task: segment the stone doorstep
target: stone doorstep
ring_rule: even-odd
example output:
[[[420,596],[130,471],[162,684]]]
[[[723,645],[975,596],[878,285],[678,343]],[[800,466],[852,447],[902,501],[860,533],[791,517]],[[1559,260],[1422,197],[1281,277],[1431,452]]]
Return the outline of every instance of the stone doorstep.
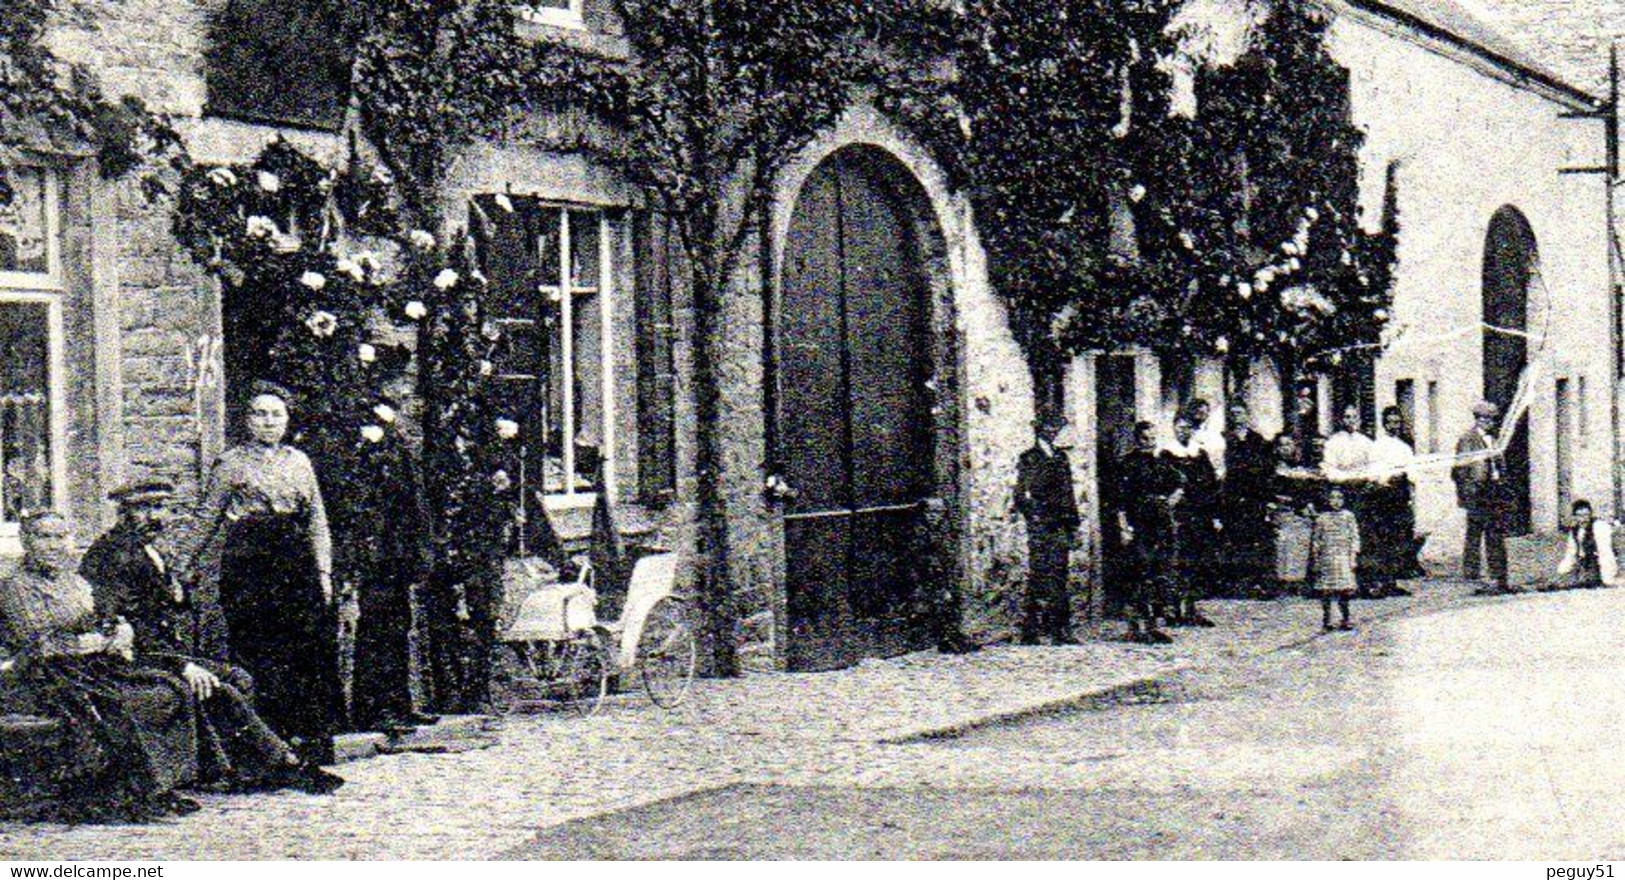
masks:
[[[465,741],[485,731],[490,720],[488,716],[472,715],[445,715],[434,725],[420,728],[408,734],[396,736],[375,732],[348,733],[339,736],[334,740],[337,763],[344,763],[385,754],[385,748],[423,749],[429,750],[438,745],[449,745]]]

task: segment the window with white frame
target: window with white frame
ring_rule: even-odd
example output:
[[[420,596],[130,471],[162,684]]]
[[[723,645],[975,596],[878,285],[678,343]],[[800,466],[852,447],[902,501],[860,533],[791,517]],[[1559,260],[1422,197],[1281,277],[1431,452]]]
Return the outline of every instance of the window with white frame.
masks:
[[[569,496],[598,489],[600,462],[612,462],[612,310],[607,220],[601,211],[543,206],[539,220],[539,276],[549,360],[545,389],[545,411],[555,415],[547,427],[547,459],[543,485],[547,494]]]
[[[15,537],[20,520],[27,514],[56,506],[61,497],[60,450],[61,335],[60,198],[58,177],[46,168],[26,166],[8,169],[13,198],[0,206],[0,536]]]
[[[535,23],[565,27],[584,27],[583,0],[535,0],[518,5],[519,13],[524,20]]]
[[[489,312],[500,329],[494,367],[509,408],[521,427],[522,463],[520,478],[526,499],[544,495],[550,505],[591,502],[603,481],[615,489],[614,372],[614,242],[619,226],[600,210],[584,206],[551,204],[524,197],[477,197],[478,214],[485,229],[481,242],[483,267],[493,286]]]

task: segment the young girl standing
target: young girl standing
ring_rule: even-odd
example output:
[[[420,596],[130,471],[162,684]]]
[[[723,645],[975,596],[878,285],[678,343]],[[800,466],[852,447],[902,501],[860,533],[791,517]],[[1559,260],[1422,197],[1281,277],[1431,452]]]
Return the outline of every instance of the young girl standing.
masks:
[[[1331,619],[1331,607],[1335,598],[1340,612],[1340,623],[1336,629],[1351,630],[1349,602],[1357,590],[1356,563],[1360,549],[1360,532],[1354,513],[1346,509],[1343,491],[1334,485],[1326,493],[1326,509],[1315,516],[1311,540],[1311,562],[1314,587],[1321,600],[1323,613],[1323,630],[1330,631],[1334,628]]]

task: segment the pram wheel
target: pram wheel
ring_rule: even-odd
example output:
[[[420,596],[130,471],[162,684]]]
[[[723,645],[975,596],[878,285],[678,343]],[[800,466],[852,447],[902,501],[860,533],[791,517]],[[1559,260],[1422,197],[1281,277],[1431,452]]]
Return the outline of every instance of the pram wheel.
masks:
[[[668,596],[657,601],[650,610],[638,638],[637,659],[644,688],[654,703],[662,708],[671,709],[681,704],[690,688],[697,664],[697,646],[695,634],[684,603]]]
[[[570,709],[582,717],[589,717],[597,712],[608,692],[611,667],[608,644],[597,629],[582,631],[563,645],[558,658],[556,680]]]

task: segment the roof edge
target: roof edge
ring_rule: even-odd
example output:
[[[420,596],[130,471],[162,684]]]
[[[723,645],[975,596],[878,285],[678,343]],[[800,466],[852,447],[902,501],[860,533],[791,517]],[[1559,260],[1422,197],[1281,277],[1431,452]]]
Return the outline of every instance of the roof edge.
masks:
[[[1435,24],[1391,5],[1383,0],[1337,0],[1351,7],[1398,22],[1425,35],[1480,57],[1515,76],[1538,84],[1588,108],[1595,108],[1606,102],[1603,98],[1568,82],[1556,74],[1534,67],[1512,58],[1480,42]]]

